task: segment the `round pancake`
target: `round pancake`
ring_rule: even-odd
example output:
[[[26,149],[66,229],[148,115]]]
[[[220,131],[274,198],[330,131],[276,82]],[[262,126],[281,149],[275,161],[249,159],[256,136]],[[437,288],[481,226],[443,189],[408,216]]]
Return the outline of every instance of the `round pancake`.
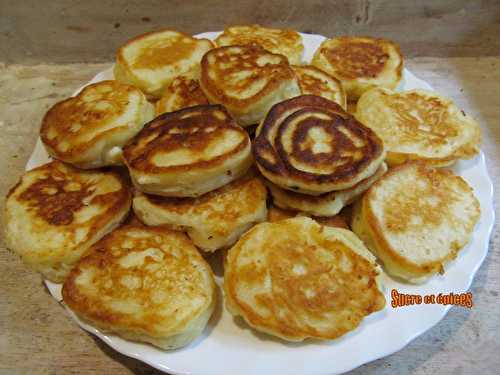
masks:
[[[257,45],[248,45],[244,46],[232,46],[216,48],[205,54],[201,62],[201,71],[200,86],[211,103],[223,104],[241,126],[249,126],[260,122],[264,117],[271,106],[283,100],[300,94],[300,89],[296,77],[285,56],[271,53]]]
[[[283,209],[273,205],[268,209],[268,214],[267,221],[271,223],[299,216],[309,216],[301,212],[296,211],[287,209]],[[325,226],[342,228],[349,229],[349,227],[344,217],[339,214],[339,215],[319,217],[317,216],[311,216],[312,219]]]
[[[122,146],[140,131],[143,125],[154,117],[154,106],[148,102],[140,90],[132,86],[109,80],[86,86],[78,95],[55,104],[46,114],[43,119],[40,134],[41,139],[48,153],[52,156],[63,161],[84,169],[113,165],[122,163]]]
[[[116,173],[102,170],[96,171],[82,171],[58,161],[54,161],[24,173],[17,185],[8,192],[5,204],[5,235],[7,246],[22,258],[25,263],[48,279],[54,282],[62,282],[76,262],[89,251],[89,247],[118,225],[126,217],[131,205],[131,194],[125,180]]]
[[[432,92],[423,90],[415,90],[398,93],[385,89],[371,89],[358,100],[356,118],[374,130],[383,140],[387,150],[387,162],[391,165],[401,164],[408,160],[422,160],[434,166],[443,166],[450,165],[458,159],[468,159],[478,154],[481,141],[481,129],[477,122],[458,108],[451,100]]]
[[[118,50],[114,70],[115,79],[121,82],[133,85],[141,89],[148,97],[159,98],[164,89],[178,76],[199,69],[199,64],[203,55],[214,46],[209,39],[197,39],[183,33],[172,30],[160,30],[139,36],[129,41]]]
[[[372,186],[355,207],[352,224],[353,230],[383,263],[386,271],[392,275],[412,283],[422,283],[435,274],[444,272],[444,265],[455,258],[460,250],[469,242],[475,225],[480,215],[480,206],[470,187],[461,177],[453,175],[451,171],[431,168],[420,162],[410,162],[403,165],[393,168]]]
[[[347,108],[346,95],[341,83],[334,77],[311,65],[306,65],[298,66],[296,65],[292,67],[298,79],[302,95],[314,95],[321,96],[335,102],[345,109]]]
[[[313,57],[312,65],[332,75],[341,81],[349,100],[356,100],[367,90],[376,86],[395,89],[402,77],[403,65],[403,57],[397,44],[389,40],[369,37],[343,36],[323,41]]]
[[[186,345],[202,333],[214,309],[216,298],[216,288],[211,269],[185,234],[160,228],[150,228],[143,226],[126,225],[114,231],[93,246],[92,253],[81,260],[66,279],[62,291],[64,303],[82,320],[106,332],[112,332],[127,339],[149,343],[164,349],[173,349]]]
[[[161,98],[156,103],[156,114],[159,115],[164,113],[171,112],[193,106],[209,104],[208,100],[199,85],[199,80],[192,74],[189,74],[176,77],[164,92]]]
[[[215,40],[216,45],[220,47],[224,46],[239,45],[249,45],[256,44],[273,53],[280,54],[286,56],[291,64],[301,64],[304,47],[302,43],[302,38],[299,33],[293,30],[277,29],[263,27],[259,25],[255,24],[254,25],[232,26],[225,29],[223,33],[218,36]]]
[[[304,95],[281,102],[273,107],[259,127],[253,145],[253,151],[258,166],[263,175],[279,187],[305,194],[316,195],[336,190],[347,189],[374,174],[384,159],[385,155],[382,141],[371,129],[361,124],[352,116],[343,110],[338,104],[318,96]]]
[[[378,286],[379,270],[374,258],[357,237],[348,230],[323,226],[306,217],[298,217],[271,223],[261,223],[252,228],[229,250],[225,267],[224,286],[227,308],[234,316],[240,316],[254,329],[291,341],[301,341],[307,338],[326,339],[335,339],[356,328],[366,316],[384,308],[385,299]]]
[[[186,197],[195,197],[216,189],[236,179],[244,174],[253,162],[250,139],[246,131],[236,124],[224,107],[217,105],[205,105],[192,107],[161,115],[146,125],[136,137],[124,147],[123,155],[133,182],[137,189],[145,193],[167,196]]]
[[[267,215],[266,201],[267,195],[267,190],[260,178],[251,173],[241,178],[197,198],[175,198],[152,196],[141,194],[136,195],[133,200],[133,208],[135,213],[145,224],[154,226],[163,225],[174,229],[186,231],[194,244],[204,251],[211,252],[221,248],[225,248],[234,244],[241,235],[254,225],[265,220]]]
[[[340,212],[342,208],[353,202],[360,196],[387,171],[387,167],[384,162],[373,175],[361,181],[352,187],[344,190],[334,191],[315,196],[298,193],[288,190],[282,189],[271,183],[266,183],[272,196],[274,204],[281,208],[301,211],[313,215],[326,217],[336,215]]]

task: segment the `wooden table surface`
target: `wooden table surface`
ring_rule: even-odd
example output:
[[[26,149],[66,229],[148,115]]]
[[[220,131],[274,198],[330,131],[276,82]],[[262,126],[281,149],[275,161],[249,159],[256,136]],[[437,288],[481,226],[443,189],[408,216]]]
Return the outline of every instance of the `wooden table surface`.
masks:
[[[3,234],[0,252],[0,374],[157,374],[155,370],[135,360],[122,356],[76,326],[43,287],[40,276],[24,267],[16,256],[4,249]],[[499,227],[493,233],[488,256],[478,273],[471,288],[475,306],[471,309],[454,307],[443,320],[399,352],[356,369],[353,374],[467,374],[472,373],[495,374],[500,372],[500,282]],[[51,105],[69,95],[78,87],[110,64],[75,64],[71,65],[0,66],[0,195],[5,195],[8,189],[17,181],[33,148],[42,116]],[[477,58],[415,58],[408,61],[407,66],[420,77],[430,83],[439,91],[453,98],[467,112],[474,116],[482,125],[484,136],[483,149],[487,156],[487,165],[495,186],[495,195],[499,197],[500,162],[500,57]],[[0,205],[2,212],[4,203],[2,198]]]

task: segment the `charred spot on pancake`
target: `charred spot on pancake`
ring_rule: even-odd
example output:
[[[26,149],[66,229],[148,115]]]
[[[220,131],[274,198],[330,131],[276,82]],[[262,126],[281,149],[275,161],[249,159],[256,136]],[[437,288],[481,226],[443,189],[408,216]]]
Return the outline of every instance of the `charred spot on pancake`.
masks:
[[[19,195],[18,200],[25,201],[30,209],[35,211],[37,216],[41,217],[50,224],[55,225],[68,225],[73,221],[74,213],[85,205],[84,199],[92,194],[92,187],[86,184],[82,184],[77,182],[69,182],[62,178],[57,179],[51,174],[45,179],[38,180]]]
[[[333,47],[322,49],[322,53],[324,53],[328,60],[335,64],[336,68],[337,74],[346,79],[353,79],[361,77],[376,77],[382,71],[389,56],[382,47],[374,43],[359,41],[349,41]]]

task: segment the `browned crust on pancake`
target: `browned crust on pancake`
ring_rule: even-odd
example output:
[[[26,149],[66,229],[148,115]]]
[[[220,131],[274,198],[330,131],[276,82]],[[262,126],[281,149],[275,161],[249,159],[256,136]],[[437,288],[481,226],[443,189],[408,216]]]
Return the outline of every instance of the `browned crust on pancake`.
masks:
[[[344,111],[340,105],[319,96],[303,95],[279,103],[272,107],[259,129],[259,133],[253,142],[253,149],[257,165],[266,172],[291,179],[293,181],[310,182],[318,184],[325,183],[345,183],[352,180],[375,159],[379,158],[383,153],[383,145],[381,140],[372,130],[360,123],[351,115]],[[305,122],[293,136],[293,156],[308,164],[317,165],[329,165],[342,159],[341,151],[359,151],[363,155],[354,163],[349,162],[338,168],[333,173],[325,174],[318,174],[296,169],[289,161],[290,156],[285,151],[283,145],[279,140],[279,135],[283,133],[291,119],[298,114],[302,114],[307,112],[324,114],[331,119],[323,121],[313,119],[310,123]],[[335,141],[333,146],[334,152],[315,155],[310,151],[303,151],[300,147],[310,128],[318,125],[333,136]],[[341,125],[346,128],[365,142],[365,147],[359,149],[341,132],[336,129]],[[269,139],[269,134],[274,127],[279,127],[275,141]],[[276,162],[272,163],[263,156],[270,153]],[[287,112],[291,112],[280,124],[278,120]]]
[[[239,110],[244,109],[256,102],[256,97],[261,98],[270,94],[279,88],[283,80],[288,80],[296,78],[295,74],[291,68],[286,57],[282,55],[272,53],[255,44],[250,45],[238,45],[214,48],[206,53],[201,60],[201,76],[200,80],[202,89],[209,98],[211,102],[222,103],[226,106],[231,109]],[[236,98],[225,93],[224,86],[224,82],[216,82],[210,78],[209,73],[210,69],[216,69],[217,76],[223,78],[232,72],[239,71],[239,68],[227,69],[221,72],[217,64],[234,63],[230,61],[231,56],[237,59],[244,59],[244,62],[251,65],[249,67],[241,66],[240,69],[257,69],[260,73],[254,74],[247,78],[246,82],[239,85],[243,88],[247,85],[257,80],[261,77],[266,77],[268,81],[266,84],[257,94],[247,98]],[[280,60],[278,64],[271,64],[260,66],[256,65],[256,61],[259,57],[268,55]],[[209,63],[209,58],[214,55],[216,60],[213,65]],[[245,52],[231,53],[236,48],[240,48]],[[248,55],[247,59],[241,56]]]
[[[418,168],[418,173],[430,180],[431,185],[438,187],[441,183],[439,175],[446,175],[456,179],[463,189],[467,190],[473,194],[472,188],[459,176],[454,175],[450,170],[430,168],[424,161],[411,161],[390,169],[383,177],[373,184],[371,188],[364,195],[361,203],[363,219],[366,224],[364,228],[369,234],[377,249],[383,249],[384,253],[383,257],[387,257],[407,272],[417,276],[424,276],[433,273],[444,273],[443,264],[455,259],[463,246],[457,246],[453,247],[446,257],[432,262],[430,261],[425,264],[417,264],[408,260],[399,254],[396,250],[391,247],[384,234],[384,230],[381,227],[374,213],[369,207],[369,202],[374,190],[386,179],[406,168],[409,168],[414,165]],[[404,213],[402,212],[400,222],[405,223]],[[417,210],[421,210],[423,207],[409,207],[409,209]],[[440,215],[442,214],[437,207],[435,215]],[[476,199],[477,210],[480,211],[479,204]]]
[[[65,281],[62,290],[63,300],[70,308],[94,324],[107,328],[112,325],[118,330],[125,328],[133,331],[146,332],[154,337],[160,333],[154,327],[164,323],[165,317],[155,308],[149,310],[142,320],[132,318],[127,314],[112,311],[106,304],[100,301],[99,297],[91,298],[79,291],[76,280],[81,273],[81,269],[89,267],[106,276],[109,272],[118,284],[120,276],[135,275],[146,283],[149,271],[132,267],[122,270],[122,275],[115,265],[124,256],[125,252],[123,248],[112,249],[115,244],[119,245],[127,239],[126,235],[127,231],[136,229],[157,235],[161,238],[167,235],[176,237],[178,241],[183,243],[184,247],[180,250],[180,255],[175,257],[176,261],[182,263],[187,267],[191,257],[196,256],[198,260],[204,262],[187,236],[181,232],[173,231],[163,228],[146,227],[142,225],[131,225],[123,226],[109,234],[92,246],[90,254],[80,260],[76,267],[74,267]],[[142,287],[134,292],[138,298],[151,301],[151,305],[155,305],[151,296],[156,290],[153,284],[158,281],[152,277],[150,279],[151,287]],[[186,326],[193,317],[200,314],[207,306],[201,305],[189,315],[177,322],[176,327],[169,327],[173,329],[181,329]],[[152,248],[158,248],[158,243],[152,238],[140,238],[141,246],[137,249],[131,247],[130,252],[146,250],[149,243]],[[120,291],[109,290],[105,291],[115,298],[124,298],[125,296],[120,295]],[[99,283],[99,277],[95,276],[91,283]],[[98,285],[100,291],[106,288],[102,285]],[[186,253],[188,247],[192,249],[190,253]],[[146,256],[145,265],[150,261]],[[165,253],[167,257],[173,255]]]
[[[226,292],[230,295],[231,303],[236,305],[239,312],[251,326],[265,332],[295,341],[310,337],[325,339],[335,339],[356,328],[366,316],[384,308],[386,300],[376,284],[377,272],[372,263],[351,249],[342,240],[322,238],[323,226],[317,225],[310,234],[322,248],[334,254],[336,262],[344,261],[353,265],[351,271],[346,272],[336,263],[336,272],[331,272],[333,265],[320,261],[317,255],[318,249],[302,240],[300,230],[290,223],[293,219],[269,224],[260,224],[272,226],[275,231],[288,232],[287,241],[283,243],[267,239],[263,245],[273,246],[271,251],[265,248],[267,255],[262,257],[263,262],[253,263],[238,267],[237,260],[244,247],[243,243],[250,240],[257,227],[246,233],[234,247],[229,250],[226,269],[233,270],[225,273],[224,286]],[[253,307],[238,297],[237,285],[264,285],[266,275],[270,276],[272,284],[271,293],[256,294],[255,303],[258,307],[264,307],[270,310],[270,314],[265,316],[257,312]],[[310,321],[325,319],[323,314],[337,310],[342,314],[349,310],[349,317],[344,321],[339,321],[326,329],[323,323],[321,329],[313,326]],[[297,264],[308,270],[302,274],[297,274],[293,269]],[[315,294],[313,298],[308,298],[305,289],[313,290]],[[335,289],[327,287],[335,284]]]
[[[389,60],[388,49],[393,48],[400,57],[400,62],[396,70],[397,79],[400,80],[402,76],[403,64],[402,54],[399,45],[387,39],[364,36],[342,36],[334,38],[335,42],[341,44],[336,46],[321,47],[320,51],[327,59],[330,63],[336,67],[336,73],[340,79],[344,79],[351,80],[359,78],[375,78],[384,69],[386,61]]]
[[[198,197],[169,197],[150,195],[146,194],[143,196],[153,204],[177,213],[183,213],[194,209],[194,213],[200,212],[201,213],[206,212],[205,205],[217,197],[235,191],[236,194],[243,186],[248,185],[245,189],[249,195],[244,202],[240,202],[240,204],[248,204],[253,205],[261,199],[266,190],[265,186],[261,179],[251,171],[244,176],[225,185],[215,190],[209,192]],[[238,217],[238,212],[246,212],[250,210],[242,207],[235,201],[233,206],[234,210],[230,209],[226,210],[223,214],[225,220],[229,221]]]
[[[141,93],[136,87],[111,80],[107,80],[88,85],[77,95],[59,102],[52,106],[43,118],[40,133],[41,140],[49,149],[50,153],[59,158],[70,160],[82,153],[87,151],[104,138],[120,132],[127,128],[127,124],[112,128],[97,134],[89,140],[84,143],[77,139],[82,136],[81,132],[72,132],[70,129],[74,123],[80,123],[83,130],[94,130],[99,129],[102,121],[109,121],[122,115],[128,103],[128,93],[135,92]],[[106,97],[111,96],[113,103],[113,111],[108,109],[101,111],[94,109],[91,111],[80,105],[76,107],[73,104],[89,91],[104,84],[111,85],[114,89]],[[67,151],[61,150],[60,146],[61,138],[68,142],[70,146]],[[47,136],[50,128],[54,128],[58,134],[55,138],[51,139]],[[120,97],[115,96],[120,89]],[[73,140],[77,140],[76,144]]]
[[[24,177],[8,192],[7,199],[14,197],[21,205],[25,207],[36,217],[41,219],[48,225],[64,227],[64,231],[75,230],[79,228],[70,229],[74,224],[74,213],[85,205],[84,199],[93,193],[91,184],[82,184],[78,177],[79,173],[91,174],[96,173],[91,171],[82,171],[56,160],[31,170],[26,173],[43,173],[47,176],[46,180],[39,178],[20,194],[16,194]],[[122,189],[94,197],[88,204],[107,204],[114,203],[102,213],[89,220],[88,236],[92,236],[104,227],[124,209],[124,202],[131,202],[132,195],[127,182],[120,174],[108,169],[102,169],[97,172],[111,175],[119,181]],[[63,173],[58,169],[62,167],[67,168],[70,173]],[[69,174],[71,180],[67,179]]]
[[[165,113],[164,108],[168,103],[171,96],[175,96],[179,99],[175,104],[174,111],[197,105],[208,105],[209,102],[199,85],[199,81],[195,79],[185,76],[182,76],[175,78],[165,91],[162,97],[156,102],[155,106],[157,115]]]
[[[127,143],[123,149],[124,160],[128,166],[140,171],[155,174],[170,172],[187,172],[194,169],[209,168],[223,164],[226,160],[239,153],[250,145],[250,140],[245,130],[238,126],[224,107],[220,105],[200,105],[169,113],[162,114],[144,126],[137,136]],[[243,137],[242,141],[230,151],[209,160],[204,160],[184,165],[166,166],[156,166],[150,161],[156,151],[184,148],[192,150],[204,150],[212,139],[216,138],[228,129],[241,133]],[[202,114],[182,119],[181,117],[192,112],[197,112]],[[194,131],[168,133],[176,129],[189,129],[190,127]],[[224,114],[225,118],[221,120],[216,117],[216,112]],[[145,140],[149,140],[143,148],[138,145]],[[215,129],[208,133],[203,130],[210,127]]]
[[[338,89],[335,93],[340,97],[341,103],[337,103],[346,109],[346,93],[340,81],[332,75],[312,65],[296,65],[291,67],[296,74],[302,94],[324,96],[325,92],[334,93],[323,80],[309,73],[312,71],[319,75],[324,76],[324,80],[331,80],[336,84]]]
[[[284,43],[290,53],[288,54],[298,53],[302,54],[303,50],[302,38],[297,31],[290,29],[277,29],[264,27],[257,24],[251,25],[233,25],[225,29],[215,40],[216,45],[219,46],[228,45],[226,42],[226,38],[232,39],[231,44],[246,45],[256,44],[271,52],[279,50]],[[264,37],[259,32],[256,36],[252,31],[255,31],[253,30],[271,33]],[[245,28],[247,32],[242,32],[242,28]],[[296,50],[292,48],[296,46]],[[286,56],[290,58],[292,56]]]

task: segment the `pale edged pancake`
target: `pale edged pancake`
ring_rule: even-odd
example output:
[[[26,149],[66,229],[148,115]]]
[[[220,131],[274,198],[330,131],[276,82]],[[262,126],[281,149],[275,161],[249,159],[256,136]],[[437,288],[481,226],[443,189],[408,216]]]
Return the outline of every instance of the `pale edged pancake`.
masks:
[[[294,65],[292,68],[297,76],[302,95],[314,95],[321,96],[335,102],[345,109],[347,108],[347,101],[345,92],[340,81],[323,71],[311,65]]]
[[[148,97],[159,98],[164,88],[178,76],[199,69],[199,64],[203,55],[214,46],[209,39],[197,39],[181,32],[165,29],[144,34],[130,40],[117,50],[114,71],[115,79],[121,82],[133,85],[141,89]]]
[[[174,198],[137,194],[133,200],[133,207],[134,211],[141,221],[148,225],[157,226],[161,225],[174,229],[186,231],[188,235],[197,247],[206,252],[210,252],[233,245],[241,235],[255,224],[266,220],[267,214],[266,202],[267,190],[261,178],[252,173],[248,174],[220,188],[196,198]]]
[[[457,107],[453,101],[433,92],[424,90],[414,90],[402,92],[396,92],[386,89],[375,88],[365,93],[358,102],[357,107],[356,117],[367,126],[373,129],[383,140],[387,150],[386,160],[391,165],[401,164],[408,160],[421,160],[434,166],[446,166],[452,164],[458,159],[469,159],[478,154],[482,136],[479,124],[471,117],[467,115]]]
[[[215,39],[215,42],[218,47],[236,45],[249,45],[256,44],[273,53],[280,54],[286,56],[291,64],[301,64],[304,47],[302,42],[302,38],[298,32],[288,29],[282,29],[268,28],[256,24],[252,25],[236,25],[225,28],[224,32]]]
[[[342,208],[352,203],[357,199],[387,171],[386,163],[382,163],[376,172],[371,176],[359,182],[349,189],[334,191],[315,196],[298,193],[288,190],[282,189],[275,185],[269,182],[267,184],[275,205],[281,208],[296,210],[317,216],[331,216],[336,215],[340,212]]]
[[[201,71],[200,86],[210,102],[224,105],[240,125],[244,127],[258,123],[262,120],[271,106],[285,99],[299,95],[300,91],[296,76],[289,64],[285,56],[272,53],[257,45],[240,45],[216,48],[205,54],[201,62]]]
[[[253,162],[250,139],[245,130],[238,126],[222,105],[205,105],[192,107],[161,115],[146,125],[136,137],[124,147],[123,157],[135,186],[141,192],[165,196],[186,197],[195,197],[216,189],[244,175]]]
[[[336,103],[321,97],[312,95],[303,95],[282,102],[273,106],[257,130],[257,135],[253,144],[253,150],[257,165],[264,176],[279,187],[308,195],[318,195],[336,190],[347,189],[374,174],[385,158],[384,146],[380,138],[369,128],[359,122]]]
[[[161,98],[156,102],[155,106],[157,115],[182,109],[193,106],[209,104],[208,100],[199,85],[199,80],[195,74],[187,74],[175,78],[163,93]]]
[[[399,46],[395,43],[386,39],[358,36],[343,36],[325,40],[316,51],[312,60],[312,65],[332,75],[340,80],[346,92],[348,100],[357,100],[364,92],[373,87],[383,87],[391,89],[395,89],[401,80],[404,62]]]
[[[411,162],[393,168],[371,187],[355,207],[352,224],[353,231],[364,241],[367,246],[383,263],[386,271],[390,274],[411,283],[422,283],[437,273],[444,273],[444,266],[450,261],[456,258],[459,252],[470,240],[474,227],[480,216],[480,207],[471,187],[460,177],[447,170],[431,168],[420,162]]]
[[[385,305],[385,298],[379,287],[380,270],[371,254],[351,231],[324,226],[305,216],[269,223],[261,223],[249,230],[228,252],[225,268],[224,285],[226,307],[234,316],[241,316],[253,329],[290,341],[301,341],[307,338],[324,339],[335,339],[356,328],[367,315],[383,309]]]
[[[122,164],[122,146],[140,131],[145,123],[150,121],[154,116],[154,106],[149,102],[140,90],[130,85],[122,84],[116,81],[107,80],[86,86],[78,95],[57,103],[49,109],[43,119],[40,134],[41,139],[47,151],[51,156],[81,168],[87,169]]]
[[[110,332],[131,340],[150,343],[163,349],[173,349],[185,346],[201,334],[214,310],[216,299],[216,287],[211,269],[185,234],[163,228],[152,228],[140,225],[125,225],[112,232],[93,246],[91,254],[81,260],[71,272],[63,285],[62,294],[64,302],[81,320],[105,332]]]
[[[336,227],[340,228],[349,229],[348,221],[346,220],[345,216],[341,214],[330,216],[325,216],[321,217],[315,216],[310,216],[306,213],[294,210],[287,209],[283,209],[272,204],[268,209],[267,221],[273,223],[282,220],[293,218],[299,216],[304,216],[309,217],[314,220],[323,225],[332,227]]]
[[[25,173],[17,184],[8,193],[5,203],[5,235],[7,246],[14,252],[29,266],[53,282],[62,282],[76,262],[89,252],[89,247],[113,229],[126,217],[131,205],[131,194],[125,180],[117,173],[103,170],[89,171],[80,170],[59,161],[53,161]]]

